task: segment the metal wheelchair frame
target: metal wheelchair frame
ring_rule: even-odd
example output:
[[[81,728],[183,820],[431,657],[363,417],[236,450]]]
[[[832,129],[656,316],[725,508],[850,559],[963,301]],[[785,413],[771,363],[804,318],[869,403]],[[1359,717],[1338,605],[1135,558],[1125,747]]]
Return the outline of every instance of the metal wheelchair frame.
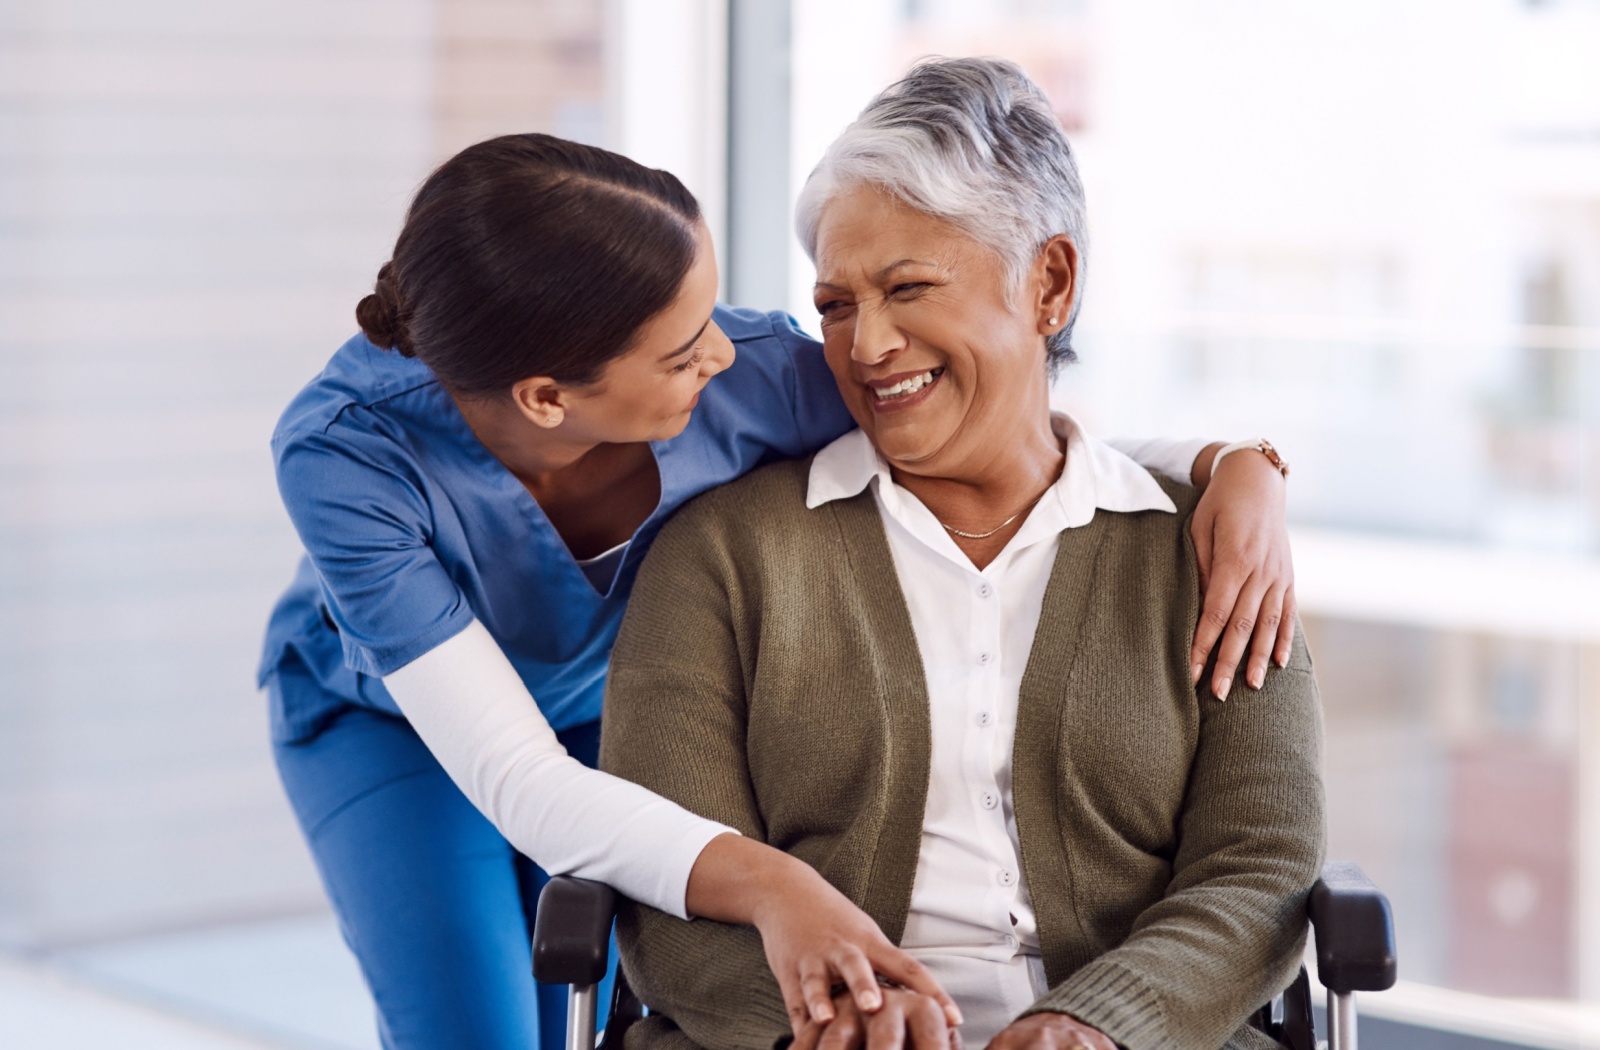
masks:
[[[1388,990],[1395,983],[1397,966],[1392,915],[1388,900],[1354,863],[1329,863],[1311,892],[1307,913],[1314,932],[1318,979],[1326,990],[1327,1044],[1316,1040],[1309,978],[1305,968],[1277,1000],[1262,1007],[1250,1020],[1252,1024],[1289,1050],[1357,1050],[1355,992]],[[596,1050],[597,986],[607,973],[610,935],[616,908],[615,892],[601,883],[561,876],[549,881],[538,901],[533,944],[533,970],[536,981],[570,985],[566,1050]],[[619,970],[601,1048],[620,1050],[626,1029],[645,1014]]]

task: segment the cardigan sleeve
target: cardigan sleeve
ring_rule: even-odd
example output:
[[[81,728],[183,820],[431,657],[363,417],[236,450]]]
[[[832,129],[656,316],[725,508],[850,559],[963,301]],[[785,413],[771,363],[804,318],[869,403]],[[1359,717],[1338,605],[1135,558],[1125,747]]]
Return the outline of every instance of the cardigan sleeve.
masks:
[[[746,707],[740,656],[732,622],[730,591],[735,583],[723,537],[711,517],[690,506],[662,531],[639,575],[610,663],[601,746],[601,768],[644,786],[693,812],[761,841],[765,836],[746,761]],[[620,908],[616,934],[630,984],[653,1013],[636,1031],[646,1045],[680,1044],[666,1035],[674,1029],[709,1050],[772,1046],[791,1032],[778,984],[771,973],[756,929],[697,918],[688,922],[630,900]]]
[[[1165,896],[1142,911],[1124,942],[1088,963],[1040,998],[1026,1013],[1066,1012],[1098,1028],[1128,1050],[1215,1050],[1259,1007],[1289,983],[1300,962],[1306,937],[1306,904],[1323,859],[1325,807],[1321,774],[1321,717],[1317,691],[1303,636],[1297,628],[1289,666],[1269,671],[1261,691],[1236,690],[1230,700],[1218,703],[1199,690],[1199,738],[1179,823],[1179,843]]]

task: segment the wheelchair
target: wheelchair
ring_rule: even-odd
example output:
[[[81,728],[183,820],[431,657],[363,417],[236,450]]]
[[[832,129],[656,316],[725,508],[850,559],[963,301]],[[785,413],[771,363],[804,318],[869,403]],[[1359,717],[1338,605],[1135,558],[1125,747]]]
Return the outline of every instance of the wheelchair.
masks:
[[[1317,1041],[1309,977],[1304,967],[1286,991],[1251,1017],[1250,1023],[1289,1050],[1357,1050],[1354,992],[1387,990],[1396,980],[1396,955],[1392,916],[1388,900],[1354,863],[1327,863],[1309,897],[1308,914],[1315,938],[1318,980],[1326,988],[1327,1043]],[[610,935],[617,904],[613,889],[600,883],[560,875],[550,880],[538,900],[533,945],[533,971],[536,981],[570,986],[566,1050],[596,1050],[597,986],[607,973]],[[600,1050],[621,1050],[626,1029],[644,1016],[644,1009],[619,970]]]

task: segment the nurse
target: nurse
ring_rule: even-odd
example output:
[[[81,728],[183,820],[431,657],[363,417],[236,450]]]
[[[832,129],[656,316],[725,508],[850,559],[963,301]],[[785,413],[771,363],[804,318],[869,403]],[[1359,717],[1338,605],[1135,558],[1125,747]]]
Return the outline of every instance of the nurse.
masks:
[[[812,453],[852,426],[818,347],[784,316],[716,306],[717,272],[709,233],[694,199],[676,178],[599,149],[531,133],[481,142],[446,162],[421,187],[375,290],[356,309],[362,330],[288,406],[272,438],[281,495],[308,555],[271,616],[263,662],[277,766],[347,940],[371,986],[385,1048],[561,1046],[565,1003],[530,981],[529,930],[542,869],[596,879],[667,913],[756,926],[795,1022],[830,1017],[829,987],[845,981],[864,1010],[877,1008],[876,973],[942,997],[937,985],[859,910],[802,863],[594,769],[606,664],[640,560],[665,519],[688,499],[769,459]],[[1213,560],[1193,675],[1222,636],[1213,687],[1224,693],[1248,646],[1247,682],[1286,656],[1293,601],[1282,520],[1283,479],[1266,455],[1230,456],[1203,501],[1194,528],[1203,559]],[[1132,450],[1151,468],[1206,482],[1216,447],[1156,441]]]

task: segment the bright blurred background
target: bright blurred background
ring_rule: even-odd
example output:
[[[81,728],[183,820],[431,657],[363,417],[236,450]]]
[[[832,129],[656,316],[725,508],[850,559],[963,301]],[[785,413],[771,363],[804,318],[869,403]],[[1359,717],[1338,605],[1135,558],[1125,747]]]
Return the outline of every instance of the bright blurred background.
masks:
[[[788,206],[812,162],[868,99],[922,54],[993,54],[1018,60],[1049,93],[1081,159],[1093,229],[1077,365],[1060,378],[1057,397],[1101,434],[1271,438],[1288,456],[1300,600],[1326,703],[1332,856],[1361,862],[1393,899],[1403,984],[1361,1002],[1368,1048],[1600,1047],[1600,0],[230,0],[0,0],[0,1046],[375,1047],[368,1006],[272,773],[253,670],[267,609],[291,572],[298,546],[277,501],[265,443],[278,410],[353,330],[352,308],[388,254],[410,194],[432,166],[465,144],[502,132],[540,130],[605,145],[680,174],[702,198],[720,244],[729,301],[788,309],[814,330],[809,266],[790,236]]]

